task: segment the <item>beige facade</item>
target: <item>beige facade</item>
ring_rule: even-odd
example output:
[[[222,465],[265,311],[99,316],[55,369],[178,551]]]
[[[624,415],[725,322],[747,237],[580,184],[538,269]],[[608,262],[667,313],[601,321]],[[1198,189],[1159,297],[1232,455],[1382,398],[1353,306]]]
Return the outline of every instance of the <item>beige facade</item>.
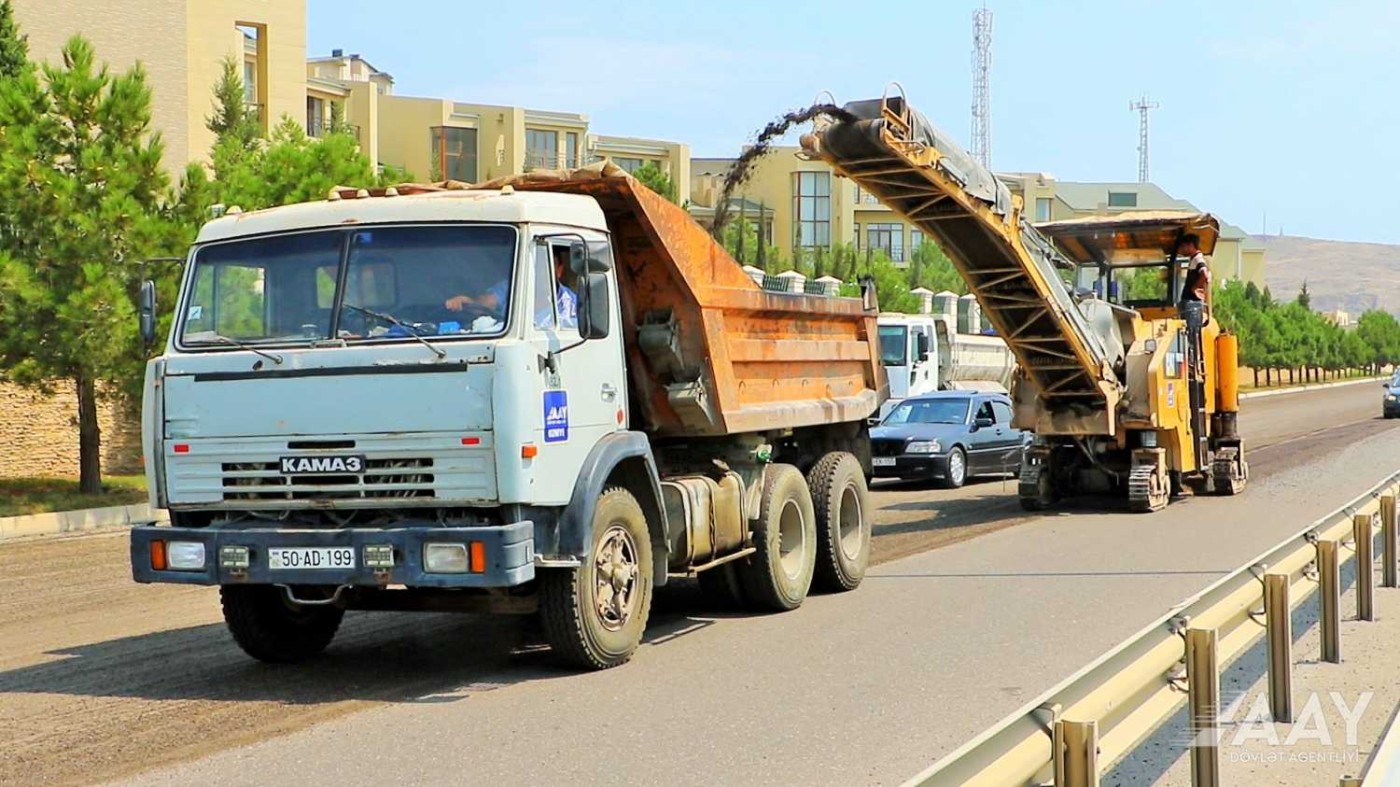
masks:
[[[923,241],[921,232],[845,178],[837,176],[827,163],[799,158],[797,146],[773,147],[768,154],[756,160],[748,180],[733,196],[772,212],[771,231],[767,241],[791,260],[798,249],[851,244],[858,248],[874,247],[885,250],[897,265],[906,265],[913,249]],[[691,162],[692,215],[703,223],[713,214],[726,176],[735,159],[694,158]]]
[[[28,36],[32,59],[57,63],[64,43],[78,33],[92,42],[100,59],[116,69],[125,70],[139,61],[145,66],[153,96],[153,126],[161,132],[166,146],[166,165],[172,172],[181,169],[187,161],[206,160],[214,138],[204,125],[213,110],[212,95],[225,56],[245,60],[250,77],[248,104],[255,105],[265,123],[276,123],[284,114],[301,119],[306,110],[306,9],[304,0],[61,0],[14,0],[15,13],[22,32]]]

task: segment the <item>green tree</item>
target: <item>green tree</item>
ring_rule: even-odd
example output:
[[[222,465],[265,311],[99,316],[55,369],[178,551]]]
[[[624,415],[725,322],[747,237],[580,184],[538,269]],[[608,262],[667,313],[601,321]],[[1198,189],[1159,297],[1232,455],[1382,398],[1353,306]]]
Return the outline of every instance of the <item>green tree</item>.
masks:
[[[0,79],[19,75],[30,70],[32,66],[28,58],[27,36],[21,34],[14,18],[12,0],[0,0]]]
[[[1306,278],[1302,284],[1298,295],[1296,299],[1296,303],[1303,308],[1310,310],[1311,298],[1311,294],[1307,286]]]
[[[217,142],[214,150],[215,192],[221,202],[248,210],[326,198],[333,186],[368,187],[378,182],[368,159],[361,151],[352,135],[336,132],[317,139],[308,137],[297,121],[287,115],[276,127],[266,145],[245,151],[232,146],[229,139]]]
[[[677,190],[674,183],[669,175],[653,162],[648,162],[632,173],[633,177],[640,181],[650,189],[673,203],[677,202]]]
[[[215,134],[219,142],[228,142],[244,150],[252,149],[261,135],[258,118],[255,112],[249,110],[246,101],[245,86],[241,76],[239,64],[232,56],[227,56],[222,60],[220,77],[214,88],[214,113],[206,118],[206,127]]]
[[[77,394],[79,414],[80,486],[84,494],[101,492],[100,436],[96,408],[100,391],[129,371],[139,345],[132,297],[139,261],[157,252],[169,236],[165,204],[169,182],[160,165],[163,147],[158,133],[150,132],[150,91],[140,64],[120,75],[97,63],[92,45],[76,36],[63,49],[61,63],[0,81],[0,194],[0,228],[0,286],[0,367],[8,380],[40,390],[50,390],[56,381],[66,381]]]

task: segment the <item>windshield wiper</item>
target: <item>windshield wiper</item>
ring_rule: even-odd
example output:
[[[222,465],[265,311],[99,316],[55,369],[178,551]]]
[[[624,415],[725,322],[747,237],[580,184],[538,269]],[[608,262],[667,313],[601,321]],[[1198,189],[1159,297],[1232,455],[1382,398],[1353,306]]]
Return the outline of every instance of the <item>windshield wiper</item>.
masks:
[[[218,343],[235,346],[241,349],[248,350],[270,360],[279,365],[283,364],[283,358],[279,355],[261,350],[250,344],[219,334],[210,334],[207,340],[202,338],[194,340],[186,339],[187,343],[205,343],[211,340]]]
[[[390,314],[379,312],[347,302],[343,304],[343,308],[348,308],[369,316],[392,324],[402,328],[413,338],[433,352],[439,359],[446,358],[446,352],[426,341],[417,331],[415,327]]]

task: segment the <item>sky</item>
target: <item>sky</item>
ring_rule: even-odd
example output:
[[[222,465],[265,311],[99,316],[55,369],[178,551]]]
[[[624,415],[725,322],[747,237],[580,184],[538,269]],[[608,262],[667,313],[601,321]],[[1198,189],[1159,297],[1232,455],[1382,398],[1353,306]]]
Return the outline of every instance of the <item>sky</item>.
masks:
[[[1400,169],[1400,3],[1390,0],[1213,0],[1153,1],[987,0],[993,15],[991,129],[994,170],[1045,172],[1067,181],[1136,181],[1138,117],[1128,103],[1145,94],[1161,106],[1151,113],[1150,180],[1249,232],[1400,244],[1400,221],[1385,189]],[[981,2],[946,0],[860,2],[633,2],[533,0],[519,5],[455,0],[309,0],[309,55],[327,55],[334,47],[358,54],[395,77],[395,93],[584,113],[594,133],[685,141],[695,157],[733,157],[764,123],[829,91],[841,102],[880,96],[889,82],[899,82],[914,107],[970,148],[972,15]]]

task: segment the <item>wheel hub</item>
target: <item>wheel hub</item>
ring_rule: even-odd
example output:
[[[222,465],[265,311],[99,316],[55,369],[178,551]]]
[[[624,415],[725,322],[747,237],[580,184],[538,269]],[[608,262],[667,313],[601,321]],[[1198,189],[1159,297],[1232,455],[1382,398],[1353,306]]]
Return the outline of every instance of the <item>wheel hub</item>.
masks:
[[[641,573],[637,558],[638,550],[630,533],[620,525],[613,525],[605,533],[594,555],[594,572],[595,598],[599,619],[606,629],[616,631],[625,626],[631,618],[635,610],[639,578]]]

